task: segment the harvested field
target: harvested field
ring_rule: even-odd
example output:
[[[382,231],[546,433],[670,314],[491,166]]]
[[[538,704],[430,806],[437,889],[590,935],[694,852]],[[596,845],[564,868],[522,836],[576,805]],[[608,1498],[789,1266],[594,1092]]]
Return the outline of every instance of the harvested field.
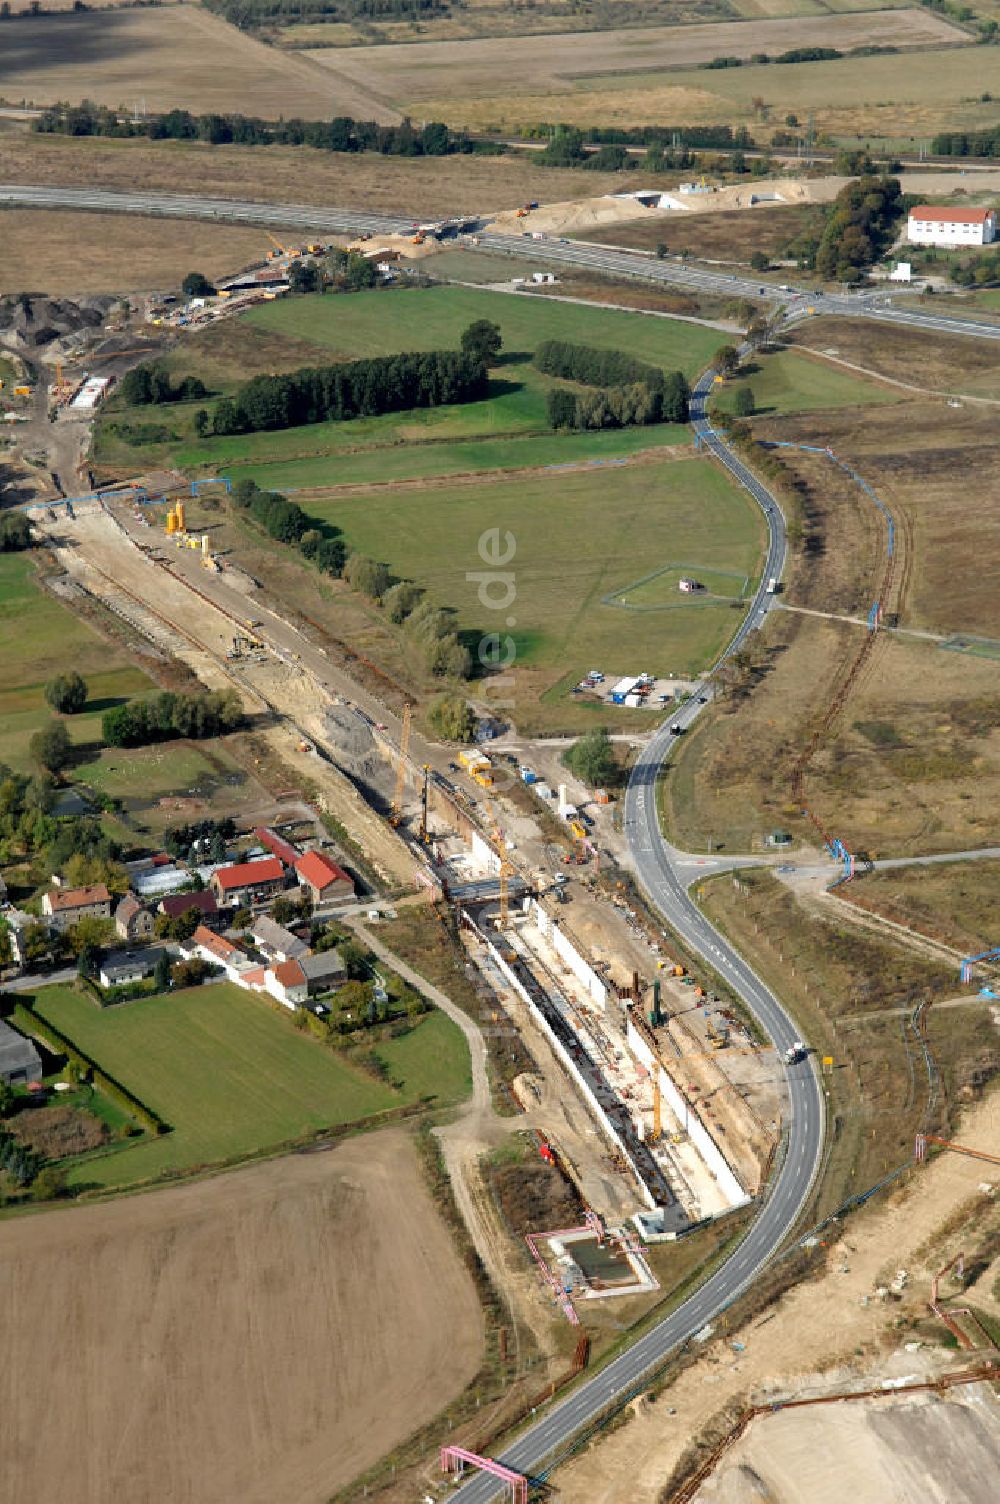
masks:
[[[119,1493],[141,1504],[217,1499],[222,1504],[270,1504],[277,1498],[319,1504],[433,1416],[471,1382],[483,1358],[483,1325],[475,1290],[424,1187],[411,1141],[402,1131],[384,1131],[319,1154],[293,1157],[191,1185],[104,1205],[53,1212],[5,1224],[2,1315],[8,1354],[3,1398],[6,1443],[0,1468],[0,1495],[12,1500],[29,1470],[38,1497],[101,1504]],[[60,1417],[39,1449],[36,1429],[41,1408]]]
[[[861,422],[851,410],[823,412],[760,427],[760,434],[827,446],[851,461],[893,509],[909,535],[909,572],[898,606],[900,625],[944,634],[963,633],[1000,638],[1000,454],[995,405],[977,405],[954,409],[941,402],[915,400],[904,405],[867,407]],[[917,358],[910,344],[900,366],[906,375],[936,383],[946,367],[936,362],[964,360],[968,379],[962,385],[1000,390],[995,352],[973,340],[936,342],[932,337]],[[812,476],[810,491],[817,499],[842,485],[830,466],[786,451],[785,459],[796,475]],[[854,492],[856,512],[862,508],[860,493]],[[961,381],[961,366],[952,367],[956,381]],[[975,559],[975,581],[966,573]],[[835,568],[836,557],[819,567]],[[955,589],[956,577],[968,584]]]
[[[527,17],[522,6],[511,6],[504,0],[465,0],[461,8],[454,6],[441,10],[414,12],[413,18],[365,15],[352,26],[336,20],[291,25],[275,31],[276,44],[304,48],[410,43],[506,36],[523,36],[528,28],[536,36],[588,28],[596,31],[623,26],[666,24],[673,26],[714,19],[729,20],[733,9],[731,0],[608,0],[587,10],[566,6],[562,0],[536,0]],[[772,6],[770,14],[798,14],[821,10],[816,0],[764,0]]]
[[[620,224],[582,232],[577,238],[630,249],[653,250],[663,242],[671,253],[688,251],[700,258],[745,265],[754,251],[780,258],[789,242],[821,222],[821,211],[811,205],[784,204],[780,206],[755,206],[752,211],[734,210],[704,214],[673,214],[666,219],[658,214]]]
[[[716,721],[696,727],[664,782],[665,810],[683,845],[700,844],[706,830],[741,849],[768,828],[800,819],[790,795],[791,766],[859,644],[866,609],[877,592],[885,539],[883,525],[856,488],[823,459],[785,452],[785,464],[798,489],[793,527],[800,535],[783,598],[785,605],[859,618],[858,625],[786,611],[772,614],[756,654],[757,681],[748,698],[731,702]],[[812,762],[806,781],[811,804],[854,849],[889,854],[960,849],[992,843],[1000,784],[1000,732],[996,728],[997,663],[972,641],[970,651],[946,651],[936,638],[884,633],[838,724]],[[896,594],[890,604],[905,631],[932,632],[956,647],[968,635],[1000,637],[1000,591],[996,583],[995,419],[991,408],[948,409],[944,403],[915,403],[824,412],[759,425],[758,433],[835,447],[883,495],[896,514],[899,563]],[[975,587],[955,588],[972,556],[977,560]]]
[[[306,57],[272,50],[195,5],[183,5],[151,9],[105,10],[82,14],[20,17],[4,22],[0,72],[0,97],[41,105],[86,99],[113,107],[141,102],[150,113],[185,107],[195,112],[242,111],[274,118],[294,112],[312,120],[342,114],[393,121],[399,115],[361,85],[318,67]]]
[[[977,53],[975,92],[969,90],[969,56],[952,28],[942,48],[940,35],[929,50],[912,50],[904,57],[884,55],[785,65],[745,65],[737,69],[621,72],[614,80],[596,75],[515,93],[464,92],[421,102],[421,110],[472,128],[511,128],[544,120],[577,125],[640,125],[652,121],[697,124],[721,122],[749,126],[756,137],[769,135],[752,101],[762,98],[778,127],[789,110],[805,121],[811,114],[818,129],[848,141],[884,137],[906,143],[927,138],[936,130],[992,125],[989,102],[980,101],[980,81],[988,92],[996,92],[1000,77],[1000,60]]]
[[[203,143],[23,135],[0,135],[0,180],[10,183],[77,186],[83,180],[90,186],[120,191],[132,191],[138,181],[148,191],[190,192],[196,182],[198,194],[242,199],[355,207],[389,215],[446,215],[511,207],[531,197],[567,200],[630,187],[656,186],[658,181],[648,174],[587,173],[545,168],[517,156],[493,157],[400,158],[326,153],[312,148],[213,146]],[[157,12],[128,12],[132,15],[168,14]]]
[[[857,906],[886,917],[960,950],[964,954],[977,954],[1000,943],[1000,861],[986,860],[873,872],[860,884],[851,884],[842,890],[842,896]]]
[[[996,669],[992,663],[885,634],[868,671],[849,700],[841,723],[811,765],[805,782],[812,807],[854,849],[881,856],[955,850],[992,844],[996,833],[995,811],[1000,794],[1000,735],[984,713],[977,722],[974,707],[995,705]],[[762,681],[747,701],[693,731],[663,786],[667,821],[681,845],[700,849],[709,829],[718,845],[741,851],[778,824],[814,841],[791,796],[791,773],[796,754],[858,644],[859,627],[783,614],[767,633]]]
[[[212,280],[233,273],[252,260],[259,259],[270,244],[260,231],[235,226],[124,216],[67,213],[55,211],[5,209],[0,212],[0,234],[3,240],[3,276],[6,289],[40,291],[52,294],[129,293],[178,287],[186,273],[197,268]]]
[[[539,46],[538,36],[391,46],[363,52],[320,50],[304,55],[407,109],[419,101],[444,101],[459,88],[464,96],[494,95],[503,87],[520,96],[619,74],[645,73],[661,78],[663,70],[691,67],[720,55],[749,57],[756,52],[778,53],[800,46],[831,46],[844,51],[863,44],[915,48],[967,41],[966,35],[943,19],[917,8],[884,12],[744,22],[562,34],[554,47]],[[567,119],[559,113],[545,110],[539,119]]]
[[[909,382],[928,391],[1000,399],[1000,367],[992,341],[979,341],[962,336],[853,319],[823,318],[806,320],[789,334],[786,343],[810,349],[893,380]],[[957,420],[953,409],[946,416],[942,412],[935,428],[947,427],[950,438]],[[953,299],[933,299],[937,313],[939,300],[946,315]],[[964,299],[955,296],[956,315],[960,317]]]

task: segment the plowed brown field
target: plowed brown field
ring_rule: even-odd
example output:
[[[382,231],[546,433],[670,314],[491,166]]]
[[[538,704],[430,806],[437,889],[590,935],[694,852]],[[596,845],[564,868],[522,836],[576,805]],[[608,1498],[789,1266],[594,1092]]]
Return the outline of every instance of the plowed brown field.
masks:
[[[95,1504],[126,1497],[133,1504],[275,1504],[319,1504],[436,1413],[469,1383],[482,1361],[482,1321],[476,1293],[421,1180],[414,1149],[403,1131],[384,1131],[320,1153],[287,1158],[205,1181],[106,1204],[55,1211],[5,1223],[0,1261],[0,1320],[6,1341],[0,1395],[5,1441],[0,1453],[0,1498],[32,1497]]]

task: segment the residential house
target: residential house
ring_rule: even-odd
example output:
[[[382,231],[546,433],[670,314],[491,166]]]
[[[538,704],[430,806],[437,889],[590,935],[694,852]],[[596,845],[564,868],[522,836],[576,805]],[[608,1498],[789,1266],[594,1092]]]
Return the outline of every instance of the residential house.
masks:
[[[0,1079],[11,1084],[25,1084],[42,1079],[42,1062],[38,1050],[32,1041],[18,1032],[5,1022],[0,1019]]]
[[[139,951],[112,953],[105,957],[100,969],[98,979],[102,987],[106,988],[129,985],[142,980],[154,973],[161,951],[153,948],[147,948]]]
[[[309,953],[309,946],[290,931],[279,924],[268,915],[264,914],[257,917],[254,921],[251,932],[258,949],[271,960],[282,961],[301,958]]]
[[[339,953],[335,948],[326,951],[301,957],[298,962],[305,976],[309,996],[315,996],[332,990],[341,985],[346,979],[346,967]]]
[[[114,911],[115,926],[118,937],[127,943],[135,943],[152,938],[154,931],[154,920],[151,911],[141,904],[130,892],[120,900]]]
[[[300,884],[311,892],[314,904],[319,905],[338,900],[354,898],[355,892],[354,881],[346,871],[324,853],[317,850],[309,850],[296,859],[295,868]]]
[[[179,945],[180,952],[185,958],[199,957],[214,966],[221,968],[229,981],[241,986],[254,986],[259,984],[251,979],[252,975],[261,969],[259,959],[255,960],[240,947],[221,935],[216,934],[206,926],[200,924],[189,940]]]
[[[265,975],[265,985],[268,992],[284,1005],[293,1010],[306,1002],[308,995],[308,986],[302,963],[297,960],[287,960],[276,964],[267,969]]]
[[[42,896],[42,912],[56,929],[65,930],[87,917],[107,919],[111,917],[111,895],[103,883],[75,889],[54,888]]]
[[[285,885],[285,874],[281,861],[276,857],[272,856],[265,859],[218,868],[213,875],[210,884],[218,901],[234,907],[264,903],[281,892]]]
[[[157,905],[159,913],[171,919],[176,919],[193,910],[199,917],[199,922],[211,928],[215,927],[220,921],[218,905],[214,891],[207,889],[168,895],[162,898]]]

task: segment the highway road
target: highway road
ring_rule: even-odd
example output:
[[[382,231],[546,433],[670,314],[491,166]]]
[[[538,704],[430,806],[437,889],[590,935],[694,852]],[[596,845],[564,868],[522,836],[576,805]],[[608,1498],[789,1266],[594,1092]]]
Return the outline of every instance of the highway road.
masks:
[[[733,297],[762,298],[784,306],[789,321],[814,313],[860,317],[924,329],[1000,340],[1000,325],[969,317],[955,318],[925,310],[893,306],[893,294],[870,291],[853,295],[818,292],[807,288],[766,284],[745,275],[731,275],[693,266],[675,256],[659,259],[549,236],[511,235],[486,230],[477,237],[477,247],[468,236],[460,239],[466,248],[505,253],[558,265]],[[127,193],[96,189],[0,184],[0,205],[125,213],[154,216],[257,224],[330,233],[369,231],[375,234],[408,233],[417,221],[412,218],[378,215],[355,210],[289,203],[269,203],[162,193]]]
[[[784,306],[790,320],[806,316],[809,309],[816,314],[859,317],[931,330],[1000,340],[1000,325],[969,317],[954,318],[924,310],[894,306],[899,288],[887,293],[869,290],[855,294],[829,293],[790,284],[780,286],[743,275],[722,273],[690,264],[678,257],[655,258],[550,236],[534,239],[530,234],[512,235],[485,230],[478,237],[480,251],[491,251],[544,261],[550,267],[565,265],[575,269],[681,287],[731,298],[765,299]]]
[[[161,217],[245,223],[348,234],[366,230],[382,234],[411,232],[414,222],[411,218],[397,218],[313,205],[270,203],[163,193],[126,193],[86,188],[46,187],[0,184],[0,205],[125,213]]]
[[[808,1056],[786,1068],[789,1092],[786,1155],[750,1230],[726,1263],[691,1297],[607,1367],[546,1414],[498,1457],[505,1466],[531,1476],[611,1403],[641,1385],[644,1377],[683,1343],[709,1323],[745,1291],[785,1241],[806,1200],[818,1170],[824,1145],[825,1099],[813,1061]],[[753,1014],[781,1053],[798,1038],[795,1026],[777,998],[696,906],[687,893],[692,873],[683,876],[660,832],[656,791],[659,770],[675,744],[711,700],[711,691],[688,701],[664,724],[641,752],[625,794],[624,826],[640,884],[663,919],[723,978]],[[705,404],[713,379],[710,371],[701,378],[692,394],[691,415],[694,431],[761,506],[768,528],[767,558],[755,600],[722,658],[737,651],[749,633],[761,624],[773,599],[767,592],[768,579],[781,576],[786,546],[784,518],[773,496],[721,441],[705,418]],[[503,1492],[497,1478],[476,1473],[450,1497],[462,1504],[485,1504]]]

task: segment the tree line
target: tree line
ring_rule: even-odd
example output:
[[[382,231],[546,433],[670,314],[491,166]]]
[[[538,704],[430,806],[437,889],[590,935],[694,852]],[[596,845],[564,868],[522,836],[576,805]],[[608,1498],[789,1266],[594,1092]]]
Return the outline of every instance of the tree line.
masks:
[[[273,539],[297,546],[301,553],[323,572],[338,577],[342,574],[347,554],[346,545],[340,536],[330,536],[332,530],[328,524],[326,533],[320,531],[298,505],[280,493],[261,490],[253,480],[245,479],[235,483],[231,494],[233,503],[250,514]]]
[[[542,372],[596,388],[579,394],[567,387],[552,388],[547,397],[548,420],[554,429],[594,430],[669,422],[683,423],[688,420],[690,389],[682,371],[665,372],[660,368],[638,361],[625,352],[577,345],[562,341],[546,341],[537,347],[533,362]]]
[[[488,395],[487,367],[479,358],[462,350],[403,353],[317,368],[303,368],[285,375],[253,377],[230,398],[224,398],[217,404],[212,420],[212,433],[226,435],[284,428],[327,421],[340,421],[415,408],[476,401]]]
[[[1000,157],[1000,124],[977,131],[967,132],[944,132],[932,137],[931,154],[944,156],[996,158]]]
[[[444,16],[450,12],[447,0],[206,0],[206,7],[241,30],[252,31],[267,23],[286,25],[319,20],[336,21],[397,19],[420,20]]]
[[[164,691],[148,699],[132,701],[109,709],[102,717],[102,737],[107,746],[134,747],[178,737],[201,739],[214,737],[236,730],[243,724],[244,714],[241,700],[235,689],[219,692],[200,692],[187,694]]]
[[[184,376],[177,384],[173,383],[168,372],[160,366],[139,365],[126,372],[119,384],[119,393],[123,401],[131,405],[155,405],[202,399],[208,395],[208,390],[201,379],[192,375]]]
[[[428,122],[418,129],[408,119],[395,126],[338,115],[329,121],[308,121],[296,117],[276,121],[235,113],[194,114],[184,108],[136,119],[86,99],[77,106],[59,102],[34,119],[31,127],[35,132],[83,137],[92,136],[197,141],[211,145],[234,144],[248,146],[303,145],[327,151],[347,153],[374,152],[389,156],[416,157],[474,153],[497,154],[504,150],[501,144],[475,143],[463,132],[455,132],[442,122]]]

